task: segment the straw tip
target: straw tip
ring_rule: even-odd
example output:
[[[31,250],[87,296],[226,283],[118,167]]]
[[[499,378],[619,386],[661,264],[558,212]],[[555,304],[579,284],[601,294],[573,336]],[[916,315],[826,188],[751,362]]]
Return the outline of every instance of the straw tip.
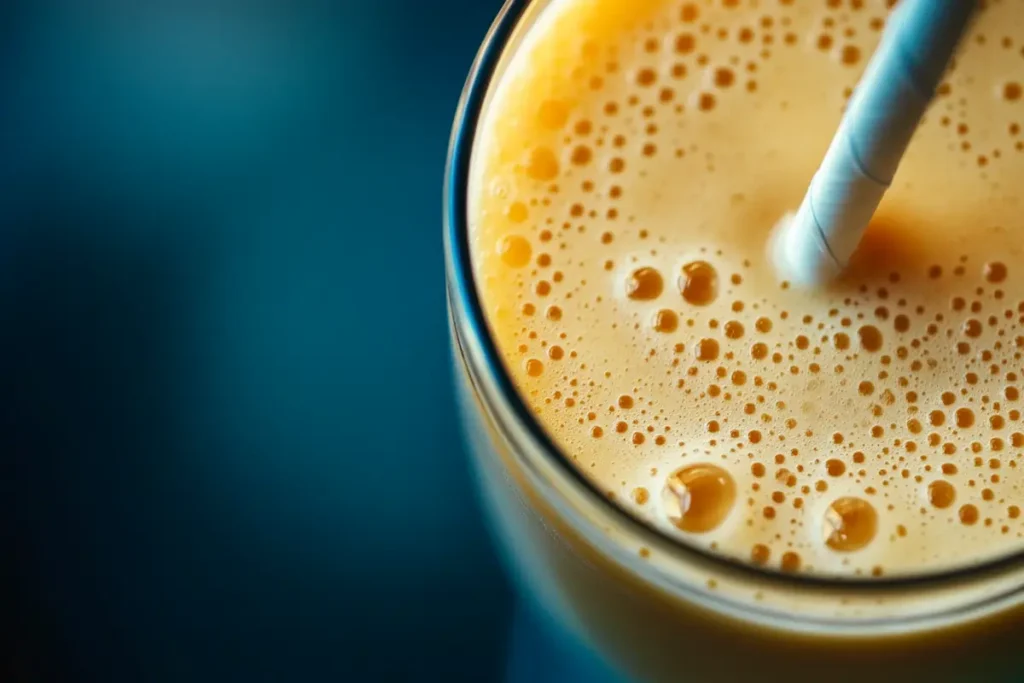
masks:
[[[780,281],[787,281],[796,286],[813,287],[828,283],[838,277],[842,269],[829,250],[805,202],[796,213],[789,212],[782,217],[772,229],[768,243],[768,258]]]

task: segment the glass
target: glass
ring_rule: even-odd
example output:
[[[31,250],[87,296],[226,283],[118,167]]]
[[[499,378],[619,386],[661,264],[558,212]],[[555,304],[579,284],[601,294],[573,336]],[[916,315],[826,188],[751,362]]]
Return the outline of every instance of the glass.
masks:
[[[616,506],[590,484],[548,438],[518,394],[491,336],[476,291],[467,231],[466,187],[478,120],[489,93],[527,29],[547,4],[547,0],[509,0],[492,26],[474,64],[456,114],[445,184],[445,239],[448,304],[460,408],[485,509],[502,544],[508,570],[523,595],[628,677],[640,680],[813,680],[1017,680],[1024,665],[1024,654],[1017,654],[1016,631],[1024,625],[1024,565],[1018,556],[965,570],[921,577],[841,580],[787,575],[732,562],[665,537]]]

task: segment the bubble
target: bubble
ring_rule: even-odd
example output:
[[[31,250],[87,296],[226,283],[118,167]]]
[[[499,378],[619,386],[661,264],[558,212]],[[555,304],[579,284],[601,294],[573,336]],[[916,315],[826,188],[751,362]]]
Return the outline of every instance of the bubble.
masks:
[[[874,325],[865,325],[858,330],[858,334],[862,348],[869,352],[877,352],[882,348],[883,342],[883,338],[881,333]]]
[[[980,336],[983,330],[981,323],[977,320],[973,319],[969,319],[963,323],[962,328],[963,334],[969,337],[976,338]]]
[[[525,370],[527,374],[532,377],[538,377],[543,373],[544,367],[543,363],[539,360],[535,359],[528,359],[525,363]]]
[[[758,342],[752,345],[750,351],[752,359],[758,360],[762,360],[768,357],[769,353],[769,349],[766,344]]]
[[[985,265],[983,271],[984,278],[991,283],[1001,283],[1006,279],[1008,272],[1007,266],[1000,262],[990,262]]]
[[[952,505],[955,500],[956,494],[955,487],[951,484],[943,480],[936,480],[929,484],[927,491],[929,501],[935,508],[945,509]]]
[[[529,264],[531,258],[532,250],[529,242],[525,237],[517,235],[508,235],[500,240],[497,249],[502,262],[506,265],[513,268],[521,268]]]
[[[721,525],[733,508],[736,493],[734,480],[728,472],[717,466],[709,464],[695,464],[677,470],[668,479],[662,496],[666,515],[677,528],[690,533],[705,533],[714,529]]]
[[[695,350],[695,356],[697,360],[707,362],[713,361],[717,359],[719,355],[720,346],[717,340],[710,338],[703,338],[696,343]]]
[[[860,61],[861,55],[861,49],[855,45],[847,45],[842,48],[840,59],[843,64],[847,66],[854,66]]]
[[[654,329],[659,332],[666,333],[670,333],[674,331],[678,328],[679,320],[678,316],[674,311],[667,309],[661,309],[656,313],[653,324]]]
[[[593,155],[592,151],[588,145],[578,145],[572,151],[570,159],[573,164],[577,166],[584,166],[590,163]]]
[[[554,152],[548,147],[541,146],[533,149],[529,156],[526,169],[527,175],[534,180],[543,181],[550,181],[557,177],[559,173],[559,162]]]
[[[697,102],[698,109],[705,112],[714,109],[717,102],[716,97],[711,93],[700,93]]]
[[[1020,84],[1016,82],[1009,82],[1003,85],[1003,96],[1005,100],[1012,102],[1018,101],[1021,97],[1024,90]]]
[[[966,504],[961,506],[958,512],[959,518],[962,524],[969,526],[973,525],[978,521],[979,515],[977,507],[972,504]]]
[[[714,75],[714,83],[717,87],[724,88],[732,87],[735,79],[735,75],[733,71],[726,67],[720,67],[715,70]]]
[[[787,551],[782,555],[780,567],[783,572],[792,573],[798,572],[801,568],[802,562],[801,556],[797,552],[791,551]]]
[[[526,221],[528,217],[528,207],[522,202],[517,201],[510,204],[506,211],[506,215],[510,222],[518,224]]]
[[[844,333],[838,333],[833,336],[833,343],[836,349],[841,351],[849,349],[850,344],[850,340],[848,335]]]
[[[661,274],[656,269],[649,267],[642,267],[632,272],[626,281],[626,294],[630,299],[646,301],[658,298],[663,290],[663,280]]]
[[[619,407],[626,410],[631,409],[634,405],[634,401],[632,397],[628,395],[623,395],[619,397],[617,402]]]
[[[846,466],[843,461],[835,458],[831,458],[826,463],[826,468],[830,476],[838,477],[844,474],[846,470]]]
[[[657,81],[657,73],[652,69],[648,68],[644,68],[637,71],[636,80],[637,84],[643,87],[650,87]]]
[[[863,499],[852,497],[844,497],[836,500],[830,505],[825,515],[823,530],[826,544],[835,551],[850,552],[864,548],[874,539],[877,529],[877,514],[873,506]]]
[[[704,261],[694,261],[683,266],[681,274],[678,279],[678,287],[685,301],[695,306],[705,306],[710,304],[717,298],[718,282],[717,270],[709,263]]]
[[[755,323],[755,329],[759,332],[765,334],[771,331],[773,326],[772,322],[769,318],[765,317],[759,317]]]
[[[959,428],[964,429],[972,427],[975,422],[975,415],[971,409],[965,407],[957,410],[955,414],[956,424]]]
[[[675,52],[682,55],[690,54],[694,51],[696,43],[694,36],[690,33],[681,33],[675,38],[674,45]]]
[[[739,339],[743,337],[744,333],[744,326],[739,321],[728,321],[725,325],[723,330],[726,337],[733,339]]]
[[[756,544],[752,547],[751,554],[751,562],[756,565],[762,566],[767,564],[770,558],[770,551],[769,547],[763,544]]]

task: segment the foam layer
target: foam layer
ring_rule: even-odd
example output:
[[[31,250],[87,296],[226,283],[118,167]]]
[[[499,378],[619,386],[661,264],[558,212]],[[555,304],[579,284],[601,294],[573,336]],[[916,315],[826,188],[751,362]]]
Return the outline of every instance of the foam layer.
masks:
[[[1020,396],[1024,339],[1024,269],[1021,265],[1024,91],[1013,75],[1024,72],[1024,4],[989,2],[918,134],[848,274],[826,290],[805,291],[776,280],[764,250],[773,224],[798,205],[839,121],[845,101],[879,37],[890,3],[879,0],[670,2],[662,0],[555,0],[531,29],[493,94],[481,123],[469,194],[474,265],[490,326],[523,397],[578,468],[629,510],[687,542],[783,571],[886,576],[937,570],[1021,550],[1024,433]]]

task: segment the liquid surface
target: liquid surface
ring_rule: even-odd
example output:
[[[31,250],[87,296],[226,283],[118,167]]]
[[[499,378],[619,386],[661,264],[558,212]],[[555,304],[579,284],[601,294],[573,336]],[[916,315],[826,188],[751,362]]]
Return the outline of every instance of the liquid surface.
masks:
[[[1024,341],[1024,156],[1022,78],[1024,71],[1024,2],[988,2],[918,133],[850,271],[840,283],[812,292],[780,283],[766,258],[767,236],[780,217],[797,207],[838,123],[845,102],[877,43],[891,3],[880,0],[704,0],[555,0],[531,28],[489,100],[478,135],[469,190],[470,236],[478,285],[493,334],[525,401],[575,465],[621,506],[683,541],[780,571],[869,576],[930,572],[1019,551],[1024,545],[1021,396]]]

